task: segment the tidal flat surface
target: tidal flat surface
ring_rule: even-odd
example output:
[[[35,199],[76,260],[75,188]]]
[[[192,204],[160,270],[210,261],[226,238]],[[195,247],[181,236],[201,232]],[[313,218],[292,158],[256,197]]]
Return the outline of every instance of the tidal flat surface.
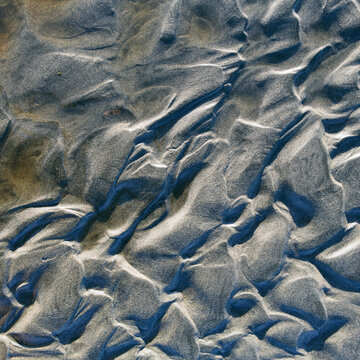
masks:
[[[0,359],[73,360],[360,360],[360,4],[357,0],[0,0]]]

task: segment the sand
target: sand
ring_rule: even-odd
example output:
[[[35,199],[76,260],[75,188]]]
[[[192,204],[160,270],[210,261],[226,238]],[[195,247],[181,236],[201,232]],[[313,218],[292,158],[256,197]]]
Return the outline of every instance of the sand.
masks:
[[[274,359],[359,360],[360,292],[360,104],[360,2],[351,0],[0,0],[0,282],[0,359],[127,360],[270,360]]]

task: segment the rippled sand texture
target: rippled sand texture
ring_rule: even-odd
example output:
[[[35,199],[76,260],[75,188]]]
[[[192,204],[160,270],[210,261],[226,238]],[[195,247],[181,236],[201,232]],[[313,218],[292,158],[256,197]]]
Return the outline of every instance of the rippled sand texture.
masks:
[[[360,2],[356,0],[0,0],[0,279],[0,359],[135,360],[264,360],[268,359],[351,360],[360,359],[360,77]]]

